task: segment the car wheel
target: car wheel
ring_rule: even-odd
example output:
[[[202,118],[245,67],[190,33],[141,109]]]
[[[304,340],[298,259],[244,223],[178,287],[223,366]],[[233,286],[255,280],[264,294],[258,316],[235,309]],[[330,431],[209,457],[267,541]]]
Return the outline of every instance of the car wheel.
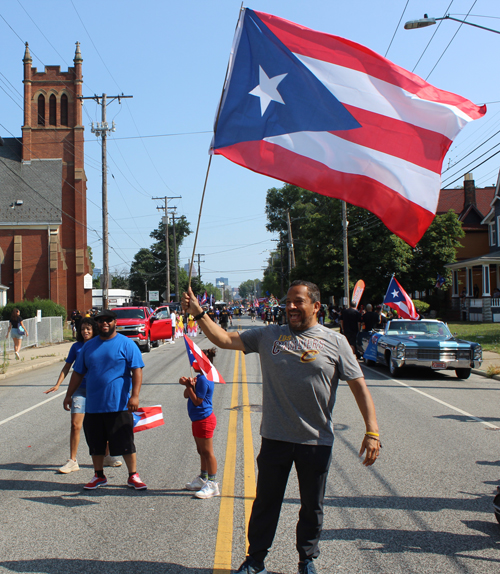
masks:
[[[152,347],[154,348],[158,348],[160,344],[160,341],[158,340],[153,342],[152,343]]]
[[[374,361],[370,359],[365,359],[365,362],[366,366],[375,366],[375,361]]]
[[[150,337],[149,334],[146,343],[143,347],[143,351],[146,353],[149,353],[151,350],[151,344]]]
[[[457,368],[459,369],[455,369],[455,371],[457,378],[462,379],[467,379],[469,378],[471,373],[471,369],[469,368]]]

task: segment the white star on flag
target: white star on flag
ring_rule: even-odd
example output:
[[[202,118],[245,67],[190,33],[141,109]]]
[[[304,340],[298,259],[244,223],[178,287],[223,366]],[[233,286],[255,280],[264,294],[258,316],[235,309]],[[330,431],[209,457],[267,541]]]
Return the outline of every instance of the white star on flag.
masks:
[[[400,293],[396,290],[395,289],[392,293],[392,295],[395,299],[398,295]]]
[[[277,87],[282,80],[287,76],[287,73],[275,76],[270,79],[259,64],[259,83],[249,94],[260,98],[261,114],[263,116],[267,109],[271,101],[275,101],[284,105],[284,102],[280,94],[277,89]]]

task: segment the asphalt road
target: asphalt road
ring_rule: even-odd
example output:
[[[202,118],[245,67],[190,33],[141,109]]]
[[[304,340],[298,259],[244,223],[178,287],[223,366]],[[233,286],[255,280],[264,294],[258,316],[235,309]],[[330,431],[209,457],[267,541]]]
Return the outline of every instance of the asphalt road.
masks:
[[[0,572],[33,573],[228,573],[242,562],[245,552],[245,526],[255,485],[255,459],[260,443],[261,380],[258,357],[220,350],[214,362],[228,383],[216,386],[213,403],[219,424],[214,439],[222,497],[199,501],[182,487],[198,473],[199,464],[178,377],[190,373],[184,343],[180,340],[174,345],[164,345],[146,355],[141,405],[162,404],[166,425],[136,434],[139,476],[148,484],[148,491],[126,489],[126,466],[106,470],[109,485],[92,492],[81,489],[94,473],[83,436],[79,452],[80,471],[63,476],[56,471],[69,457],[69,414],[61,409],[64,391],[52,399],[42,392],[54,384],[62,364],[0,381]],[[499,425],[500,382],[472,375],[470,379],[460,382],[451,373],[407,372],[392,380],[386,368],[364,368],[376,405],[382,436],[382,455],[373,468],[363,468],[357,455],[364,431],[363,422],[347,385],[340,384],[335,412],[336,441],[327,490],[324,532],[317,568],[320,573],[431,573],[490,574],[500,568],[500,531],[492,511],[493,494],[500,482]],[[296,572],[295,527],[300,502],[296,478],[291,474],[277,536],[265,566],[272,574]],[[238,321],[241,328],[252,328],[247,317]],[[195,340],[202,349],[210,346],[202,336]]]

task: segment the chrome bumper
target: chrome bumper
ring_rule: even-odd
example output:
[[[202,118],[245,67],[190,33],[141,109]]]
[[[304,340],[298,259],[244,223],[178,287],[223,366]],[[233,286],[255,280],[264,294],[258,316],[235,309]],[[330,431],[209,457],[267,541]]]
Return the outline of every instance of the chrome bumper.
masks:
[[[452,370],[462,368],[472,368],[479,369],[483,361],[475,360],[471,361],[467,360],[446,360],[440,361],[412,359],[393,359],[397,366],[397,367],[410,366],[427,367],[436,370]],[[447,367],[434,367],[432,366],[437,363],[445,363]]]

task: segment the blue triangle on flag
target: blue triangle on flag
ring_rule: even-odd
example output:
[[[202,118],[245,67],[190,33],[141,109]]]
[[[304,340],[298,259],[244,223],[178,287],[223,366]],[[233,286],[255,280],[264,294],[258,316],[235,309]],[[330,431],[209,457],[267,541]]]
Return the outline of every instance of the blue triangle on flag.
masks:
[[[263,23],[252,10],[246,8],[242,31],[229,83],[223,101],[217,129],[213,144],[213,148],[220,148],[246,141],[258,141],[268,137],[303,131],[334,131],[355,129],[362,126],[326,87],[316,77]],[[269,79],[286,74],[275,87],[283,103],[273,100],[269,102],[264,112],[261,105],[261,97],[251,94],[261,83],[261,69]]]

